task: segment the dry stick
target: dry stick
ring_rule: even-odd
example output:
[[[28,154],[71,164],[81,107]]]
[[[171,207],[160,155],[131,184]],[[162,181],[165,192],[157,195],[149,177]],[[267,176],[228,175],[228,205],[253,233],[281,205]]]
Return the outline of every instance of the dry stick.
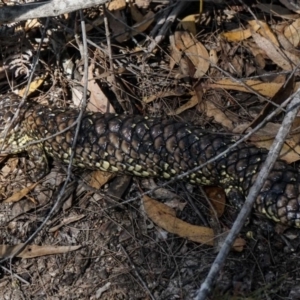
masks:
[[[108,0],[52,0],[50,1],[45,1],[41,2],[29,3],[23,5],[7,6],[1,7],[0,12],[0,24],[11,22],[17,22],[26,20],[31,19],[48,17],[57,16],[63,14],[68,13],[82,9],[84,9],[99,5],[108,2]]]
[[[14,273],[10,270],[3,266],[0,267],[3,269],[3,270],[11,275],[11,277],[15,277],[17,279],[21,282],[27,285],[27,286],[31,284],[20,276]]]
[[[126,111],[126,107],[125,109],[124,104],[122,101],[119,91],[116,87],[117,87],[117,81],[116,79],[114,65],[112,52],[111,39],[110,40],[111,35],[109,27],[107,15],[107,11],[105,5],[103,5],[104,19],[105,30],[107,45],[107,51],[106,55],[108,55],[109,61],[109,66],[110,74],[112,77],[112,89],[116,96],[121,107]],[[109,112],[109,109],[111,104],[108,100],[108,104],[106,108],[106,112]]]
[[[285,117],[270,149],[268,157],[262,167],[254,184],[251,188],[244,204],[230,232],[226,238],[222,247],[213,264],[212,265],[208,274],[197,293],[196,300],[205,300],[211,290],[217,275],[222,267],[229,252],[238,234],[243,226],[262,187],[268,175],[277,159],[282,147],[289,132],[293,121],[297,114],[300,104],[300,88],[290,97],[291,101],[287,108]]]

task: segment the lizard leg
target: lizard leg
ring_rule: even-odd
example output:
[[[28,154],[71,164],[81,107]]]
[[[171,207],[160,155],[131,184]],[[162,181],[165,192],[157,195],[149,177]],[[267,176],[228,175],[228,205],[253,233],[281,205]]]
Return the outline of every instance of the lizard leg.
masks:
[[[30,177],[35,181],[37,181],[42,178],[49,173],[48,159],[47,158],[42,144],[36,144],[29,146],[26,150],[29,156],[29,159],[34,163],[35,167],[34,169],[29,172]]]

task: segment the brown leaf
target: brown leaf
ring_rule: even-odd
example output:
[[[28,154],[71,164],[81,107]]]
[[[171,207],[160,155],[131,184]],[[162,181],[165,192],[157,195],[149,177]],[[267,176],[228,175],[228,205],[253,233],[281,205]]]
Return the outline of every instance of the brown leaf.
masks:
[[[251,33],[250,29],[239,29],[232,31],[223,33],[222,32],[221,37],[225,38],[228,42],[238,42],[249,38],[250,36],[251,38]]]
[[[143,200],[144,209],[147,215],[152,221],[160,227],[169,232],[199,243],[208,245],[213,246],[214,242],[214,234],[212,229],[205,227],[192,225],[177,218],[176,218],[174,210],[166,205],[148,197],[144,195]]]
[[[205,112],[205,113],[208,117],[212,117],[217,123],[221,124],[225,127],[230,130],[232,130],[234,126],[233,125],[232,121],[227,117],[223,110],[217,107],[214,103],[210,101],[206,101],[206,102],[200,105],[201,111]]]
[[[90,180],[88,183],[90,186],[96,189],[99,189],[110,180],[116,176],[114,173],[106,172],[99,170],[95,171],[94,171],[90,174],[91,176]]]
[[[126,24],[126,21],[122,15],[115,15],[114,18],[110,17],[109,19],[110,23],[110,25],[112,28],[113,34],[116,35],[116,39],[119,43],[123,42],[127,40],[131,37],[139,34],[145,31],[154,22],[154,18],[155,14],[151,11],[147,11],[149,12],[144,16],[142,20],[133,25],[131,30],[128,30],[128,28],[125,28],[124,24]]]
[[[276,135],[281,125],[280,124],[276,124],[269,122],[263,128],[251,135],[250,139],[251,143],[258,147],[269,149],[273,143],[275,135]],[[283,146],[279,158],[291,163],[299,160],[300,148],[299,142],[300,136],[300,132],[289,136],[285,141],[285,143]]]
[[[108,3],[107,4],[107,9],[111,11],[116,10],[122,10],[126,8],[126,1],[124,0],[113,0]]]
[[[279,76],[272,81],[278,80],[276,81],[283,84],[282,86],[274,96],[273,98],[272,96],[272,101],[266,103],[264,107],[256,117],[251,123],[249,127],[253,128],[255,127],[266,118],[267,115],[274,109],[274,105],[279,105],[283,103],[293,92],[294,87],[295,83],[295,79],[294,76],[290,76],[287,82],[284,76],[279,78]]]
[[[154,95],[152,95],[148,97],[145,97],[141,100],[146,103],[150,103],[158,99],[166,97],[172,97],[185,95],[187,93],[180,91],[172,90],[170,91],[162,91]]]
[[[93,70],[94,66],[92,63],[88,68],[88,79],[89,77],[88,84],[88,89],[90,92],[90,101],[88,102],[87,109],[94,112],[100,112],[104,113],[108,112],[113,113],[115,112],[113,107],[110,103],[108,99],[101,89],[96,81],[94,80],[93,75]]]
[[[193,34],[195,36],[197,34],[196,25],[196,18],[200,16],[197,14],[193,14],[185,17],[181,20],[180,24],[184,30],[189,32]]]
[[[293,69],[299,62],[299,57],[285,50],[281,50],[277,45],[275,45],[266,38],[262,36],[259,34],[253,32],[252,34],[253,38],[256,43],[261,49],[265,51],[266,55],[276,64],[284,70],[289,71],[293,70]]]
[[[250,25],[252,30],[252,34],[254,32],[260,33],[259,34],[264,37],[274,45],[275,45],[278,47],[279,47],[279,43],[275,35],[267,23],[263,21],[259,20],[252,20],[248,22]]]
[[[183,105],[176,109],[174,113],[172,113],[172,112],[167,115],[178,115],[184,111],[197,105],[198,103],[198,99],[197,95],[193,95],[188,102],[187,102]]]
[[[229,78],[225,78],[218,81],[214,83],[208,83],[208,87],[213,88],[219,88],[227,90],[233,90],[252,93],[250,92],[252,91],[246,87],[248,86],[250,87],[258,93],[264,96],[269,97],[273,97],[283,85],[283,83],[265,82],[264,82],[257,80],[246,80],[242,82],[238,82],[234,81]]]
[[[173,34],[171,37],[170,35],[170,54],[171,58],[170,61],[170,69],[173,69],[175,65],[175,64],[179,65],[181,73],[184,76],[190,76],[189,67],[189,65],[186,58],[184,57],[183,56],[181,50],[180,52],[175,43]]]
[[[200,78],[204,76],[208,70],[210,65],[209,55],[206,49],[203,44],[196,40],[195,40],[193,36],[187,32],[183,31],[176,31],[175,34],[175,43],[178,49],[184,52],[189,59],[192,63],[196,70],[193,77]]]
[[[38,182],[32,184],[28,187],[26,187],[21,190],[20,191],[15,193],[11,196],[2,202],[6,203],[17,202],[21,200],[24,197],[40,183]]]
[[[174,210],[166,205],[151,198],[147,196],[143,196],[143,202],[144,208],[147,215],[155,224],[167,231],[178,235],[189,240],[203,244],[213,246],[215,237],[212,229],[207,227],[201,226],[195,226],[176,218]],[[232,249],[239,252],[243,250],[245,242],[242,238],[237,238],[234,244]]]
[[[205,186],[204,189],[205,192],[210,201],[214,208],[216,212],[218,217],[220,217],[223,215],[226,205],[226,197],[225,193],[223,189],[219,187],[215,187]]]
[[[31,258],[43,256],[47,255],[60,254],[66,253],[72,251],[78,250],[82,247],[81,245],[73,246],[58,246],[46,245],[42,246],[34,245],[27,245],[23,251],[19,254],[18,253],[17,257],[24,258]],[[0,245],[0,257],[3,258],[12,256],[15,253],[25,244],[12,245],[14,246],[6,245],[2,245],[4,244]]]
[[[145,30],[149,28],[149,27],[154,21],[155,14],[151,11],[150,11],[145,15],[144,15],[142,20],[141,21],[137,23],[132,26],[133,30],[132,35],[134,36],[145,31]]]
[[[294,47],[298,47],[300,42],[300,33],[299,35],[300,29],[300,18],[298,18],[291,24],[290,25],[285,27],[284,31],[284,35]]]
[[[80,215],[76,215],[70,216],[66,218],[63,219],[58,225],[51,228],[49,230],[50,234],[52,232],[58,231],[57,230],[63,226],[64,226],[77,221],[80,220],[86,216],[82,214]]]
[[[48,74],[47,71],[45,74],[36,79],[30,83],[29,89],[27,95],[27,96],[31,94],[39,88],[46,78]],[[25,92],[27,88],[28,87],[23,87],[25,88],[20,89],[18,93],[19,96],[22,97],[23,97]]]
[[[136,5],[132,2],[129,2],[130,11],[132,18],[135,22],[142,22],[144,20],[144,16],[140,11]]]

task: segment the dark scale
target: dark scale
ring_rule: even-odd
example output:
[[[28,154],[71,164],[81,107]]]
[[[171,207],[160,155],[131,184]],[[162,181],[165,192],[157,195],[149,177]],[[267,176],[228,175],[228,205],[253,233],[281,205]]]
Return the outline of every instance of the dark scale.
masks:
[[[169,119],[152,118],[140,116],[105,114],[86,112],[83,117],[75,150],[74,165],[84,168],[126,173],[138,176],[150,176],[168,179],[180,174],[187,172],[213,158],[221,153],[234,143],[232,138],[219,134],[213,134],[206,132],[200,127]],[[27,101],[21,109],[17,122],[11,126],[11,130],[4,141],[4,131],[7,127],[20,103],[20,98],[12,94],[0,98],[0,140],[3,153],[17,153],[25,150],[37,166],[36,176],[40,178],[48,171],[46,154],[56,159],[68,163],[75,133],[78,114],[77,109],[53,109]],[[242,143],[225,155],[185,178],[194,184],[219,185],[223,187],[230,201],[237,206],[241,206],[261,167],[267,156],[267,151],[247,144]],[[270,218],[286,225],[300,227],[300,179],[298,171],[283,161],[278,160],[271,171],[255,203],[255,209]],[[32,145],[27,145],[45,138],[48,140]],[[51,135],[64,131],[55,137]]]

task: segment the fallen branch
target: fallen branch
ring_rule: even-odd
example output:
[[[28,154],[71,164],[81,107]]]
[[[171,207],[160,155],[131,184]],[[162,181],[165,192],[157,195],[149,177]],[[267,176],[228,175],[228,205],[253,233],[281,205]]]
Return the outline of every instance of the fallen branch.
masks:
[[[234,241],[244,224],[263,185],[279,154],[286,137],[291,127],[292,123],[298,112],[300,103],[300,88],[299,90],[285,101],[291,101],[286,110],[286,115],[270,149],[269,154],[255,182],[251,188],[244,204],[238,216],[219,253],[215,259],[205,280],[198,291],[195,300],[205,300],[212,288],[218,274],[224,263]]]
[[[51,17],[79,10],[88,8],[108,2],[108,0],[75,0],[77,1],[69,0],[52,0],[50,1],[45,1],[41,2],[29,3],[22,5],[7,6],[1,7],[0,14],[0,25],[5,23],[22,21],[30,19],[38,18]]]

